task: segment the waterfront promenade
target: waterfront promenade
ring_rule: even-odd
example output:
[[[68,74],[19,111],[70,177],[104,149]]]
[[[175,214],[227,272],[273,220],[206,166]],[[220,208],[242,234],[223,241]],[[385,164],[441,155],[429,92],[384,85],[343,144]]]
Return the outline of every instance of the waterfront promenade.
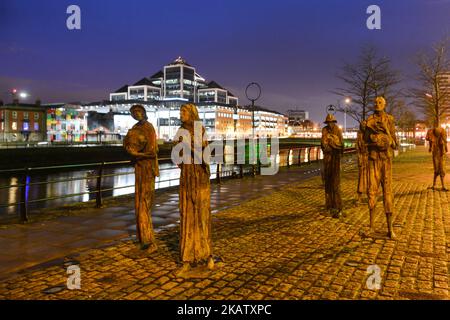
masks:
[[[345,215],[339,219],[334,219],[325,211],[323,189],[317,166],[284,168],[277,176],[229,180],[214,186],[212,191],[213,221],[213,250],[222,266],[205,279],[180,279],[173,274],[178,269],[178,226],[170,222],[157,233],[158,251],[151,254],[138,250],[130,235],[133,231],[132,202],[126,202],[97,211],[93,210],[21,226],[12,226],[0,231],[2,247],[0,278],[0,299],[448,299],[450,243],[450,223],[449,192],[431,191],[432,171],[431,157],[422,146],[397,156],[394,163],[395,220],[393,225],[398,238],[395,242],[385,236],[386,227],[381,200],[377,205],[376,234],[374,238],[366,237],[369,218],[367,205],[355,206],[357,171],[354,161],[343,164],[342,187]],[[156,212],[165,210],[176,222],[177,190],[170,190],[160,195],[159,206],[155,208],[155,222],[166,217]],[[72,264],[78,265],[81,270],[81,290],[68,290],[66,267]],[[380,289],[368,285],[369,276],[368,270],[379,268]],[[55,252],[38,261],[37,256],[50,248],[56,248]],[[23,260],[23,264],[13,265],[15,260]]]

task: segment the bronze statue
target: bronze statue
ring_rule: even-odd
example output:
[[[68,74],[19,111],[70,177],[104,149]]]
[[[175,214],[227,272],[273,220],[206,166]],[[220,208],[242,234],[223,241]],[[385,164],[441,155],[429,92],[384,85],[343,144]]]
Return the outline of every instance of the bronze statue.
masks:
[[[338,218],[341,216],[342,210],[342,202],[340,188],[340,163],[344,148],[343,138],[341,129],[337,125],[337,121],[332,114],[328,114],[324,123],[327,124],[322,130],[321,146],[323,153],[323,176],[325,180],[325,186],[326,210],[330,211],[333,217]]]
[[[358,174],[357,197],[358,195],[357,201],[358,205],[362,203],[362,195],[367,193],[368,168],[368,151],[367,146],[364,140],[364,133],[366,122],[362,121],[360,125],[360,128],[357,134],[356,145],[358,164]]]
[[[147,121],[147,117],[145,109],[142,105],[134,105],[130,108],[130,112],[133,118],[138,121],[128,132],[124,140],[124,149],[133,157],[135,169],[135,209],[137,229],[137,238],[141,245],[142,250],[148,249],[150,253],[157,250],[152,223],[151,212],[154,197],[155,183],[155,177],[159,175],[158,158],[157,160],[158,149],[155,130],[152,124]]]
[[[368,199],[370,215],[370,232],[374,233],[374,213],[376,205],[378,189],[381,183],[383,191],[384,206],[388,230],[387,234],[389,238],[394,239],[395,235],[393,228],[393,203],[392,180],[392,166],[393,150],[397,149],[398,145],[393,116],[385,112],[386,100],[382,97],[377,97],[375,100],[374,114],[368,117],[364,135],[364,140],[368,147],[369,158],[368,159],[369,170],[368,187]]]
[[[184,104],[180,110],[180,118],[182,123],[180,130],[188,131],[190,141],[183,141],[183,134],[176,133],[180,137],[178,143],[184,143],[190,146],[191,156],[191,163],[186,163],[182,162],[179,166],[181,170],[180,178],[179,197],[180,219],[180,259],[183,265],[177,275],[182,277],[189,273],[193,264],[198,265],[205,264],[208,271],[214,269],[214,261],[212,255],[211,230],[210,189],[210,169],[209,164],[204,161],[202,156],[196,155],[194,151],[194,134],[201,134],[201,148],[202,152],[208,145],[208,142],[204,134],[206,129],[201,124],[196,128],[201,128],[201,132],[194,132],[195,122],[200,120],[196,106],[193,104]]]
[[[429,152],[432,152],[434,172],[434,176],[432,189],[435,189],[436,182],[438,175],[440,178],[443,191],[448,191],[445,186],[444,180],[445,176],[445,163],[446,153],[448,152],[447,141],[447,136],[445,130],[438,126],[434,128],[427,131],[426,139],[429,143]]]

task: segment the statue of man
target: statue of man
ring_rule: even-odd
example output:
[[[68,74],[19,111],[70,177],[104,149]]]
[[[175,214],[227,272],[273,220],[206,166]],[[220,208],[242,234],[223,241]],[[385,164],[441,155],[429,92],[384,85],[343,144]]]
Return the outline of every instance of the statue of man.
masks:
[[[360,204],[362,203],[362,195],[367,193],[368,168],[368,151],[367,146],[364,140],[364,132],[366,124],[366,121],[361,121],[360,128],[357,134],[356,145],[358,164],[358,174],[357,197],[358,195],[357,203]]]
[[[155,130],[152,124],[147,121],[147,117],[145,109],[142,105],[134,105],[130,108],[130,112],[133,118],[138,121],[128,132],[124,140],[124,147],[129,154],[133,157],[135,168],[135,209],[137,229],[137,237],[142,250],[148,249],[150,253],[157,249],[156,245],[151,216],[151,210],[154,198],[155,182],[155,177],[159,175],[158,158],[157,160],[158,149]]]
[[[447,191],[444,181],[445,175],[445,163],[446,153],[448,152],[447,141],[447,137],[446,133],[444,129],[438,126],[434,128],[427,131],[426,140],[429,141],[429,150],[432,154],[434,171],[434,176],[432,189],[435,189],[436,182],[438,175],[440,178],[443,191]]]
[[[338,218],[341,216],[342,210],[342,202],[340,190],[340,169],[341,155],[343,154],[344,148],[343,138],[341,129],[337,125],[337,121],[332,114],[328,114],[324,122],[326,125],[322,130],[321,146],[323,153],[323,175],[325,184],[325,188],[326,210],[330,211],[333,217]]]
[[[368,161],[369,174],[368,181],[368,199],[370,214],[370,232],[374,233],[374,212],[376,205],[378,189],[381,183],[383,191],[384,206],[388,230],[387,234],[389,238],[394,239],[395,235],[393,228],[393,203],[392,180],[392,168],[393,150],[398,149],[398,144],[393,116],[385,112],[386,100],[382,97],[377,97],[375,100],[374,114],[368,117],[364,134],[364,140],[368,148],[368,152],[369,156]]]

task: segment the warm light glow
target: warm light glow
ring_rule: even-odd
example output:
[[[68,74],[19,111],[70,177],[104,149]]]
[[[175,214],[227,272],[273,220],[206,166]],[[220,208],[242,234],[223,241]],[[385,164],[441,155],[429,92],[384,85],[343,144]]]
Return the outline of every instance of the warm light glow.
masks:
[[[20,95],[21,98],[25,98],[29,95],[27,93],[23,92],[21,92]]]
[[[351,102],[351,98],[346,98],[345,101],[346,104],[349,104]]]

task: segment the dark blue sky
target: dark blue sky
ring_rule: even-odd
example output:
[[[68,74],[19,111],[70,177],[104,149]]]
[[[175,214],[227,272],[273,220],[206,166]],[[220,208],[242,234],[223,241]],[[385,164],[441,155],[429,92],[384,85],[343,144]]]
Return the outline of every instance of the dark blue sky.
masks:
[[[0,95],[8,101],[7,92],[13,86],[31,93],[30,101],[41,98],[43,102],[70,101],[96,101],[108,98],[108,93],[126,83],[130,84],[157,71],[164,65],[180,55],[197,68],[198,72],[209,80],[215,80],[240,97],[240,104],[246,104],[244,92],[246,84],[253,81],[259,82],[263,89],[260,105],[281,111],[297,107],[309,110],[314,121],[323,120],[326,105],[336,102],[337,97],[329,92],[340,84],[334,76],[344,61],[354,61],[362,44],[375,44],[380,52],[392,58],[394,66],[403,72],[408,84],[415,71],[413,59],[417,50],[424,50],[448,33],[450,26],[450,0],[391,0],[387,1],[339,0],[306,1],[296,0],[259,1],[227,0],[171,1],[53,0],[0,0]],[[82,31],[69,31],[66,27],[66,9],[71,3],[81,6]],[[366,8],[372,4],[380,5],[382,13],[382,30],[368,30],[366,26]]]

